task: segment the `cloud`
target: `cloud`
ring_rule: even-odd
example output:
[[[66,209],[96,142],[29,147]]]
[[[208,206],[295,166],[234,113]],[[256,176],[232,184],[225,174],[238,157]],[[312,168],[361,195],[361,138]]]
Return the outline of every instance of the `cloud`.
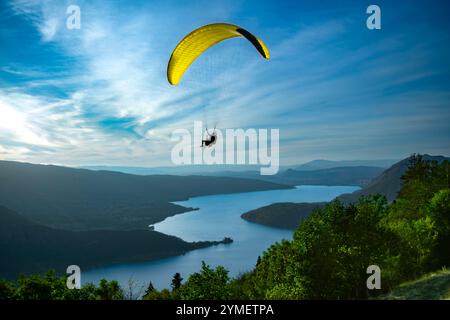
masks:
[[[58,20],[53,18],[51,19],[46,20],[39,26],[39,30],[41,33],[42,37],[44,41],[51,41],[54,37],[57,31],[58,25]]]
[[[394,158],[407,150],[423,152],[432,144],[434,150],[445,150],[449,145],[441,139],[430,143],[427,134],[444,134],[449,129],[447,108],[450,98],[444,93],[448,86],[435,84],[434,78],[448,76],[448,62],[438,59],[435,41],[401,32],[385,33],[382,38],[366,34],[360,25],[347,17],[337,20],[320,19],[310,24],[276,20],[265,27],[258,24],[258,18],[245,18],[240,15],[245,4],[232,4],[197,2],[188,7],[173,4],[149,3],[138,8],[121,3],[123,7],[118,9],[115,2],[81,2],[82,23],[80,30],[67,30],[64,26],[66,1],[12,1],[11,7],[17,16],[27,21],[39,32],[41,55],[49,58],[33,68],[16,63],[2,67],[2,71],[21,78],[20,85],[13,81],[0,92],[0,101],[7,114],[0,122],[2,152],[13,158],[20,154],[31,161],[79,164],[122,164],[147,165],[170,164],[170,133],[177,128],[191,128],[195,119],[223,128],[280,128],[282,161],[286,163],[311,159],[353,154],[355,158],[369,158],[377,154]],[[273,58],[269,61],[262,60],[245,39],[231,39],[212,48],[191,66],[178,87],[168,85],[165,77],[167,60],[173,48],[186,32],[199,25],[225,19],[245,24],[261,33],[268,44]],[[418,136],[414,143],[405,141],[407,136]]]
[[[53,4],[55,3],[51,1],[16,0],[10,2],[10,6],[14,14],[21,15],[30,21],[37,29],[40,33],[42,41],[48,42],[53,40],[58,30],[61,23],[60,22],[63,18]]]
[[[37,134],[36,128],[31,125],[27,119],[26,115],[16,110],[15,108],[4,101],[0,100],[0,110],[2,116],[0,120],[0,132],[4,138],[9,136],[11,140],[16,141],[22,143],[44,146],[51,146],[50,142]]]

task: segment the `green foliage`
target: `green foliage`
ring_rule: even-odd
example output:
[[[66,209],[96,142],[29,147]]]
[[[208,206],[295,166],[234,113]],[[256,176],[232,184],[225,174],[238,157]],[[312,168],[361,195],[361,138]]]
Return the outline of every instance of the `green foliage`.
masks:
[[[258,266],[261,262],[261,256],[258,256],[256,264],[256,267],[258,267]]]
[[[186,283],[182,284],[182,280],[180,273],[175,274],[172,280],[172,291],[165,289],[159,291],[154,289],[150,292],[145,294],[144,299],[149,300],[167,300],[171,299],[194,300],[216,300],[229,299],[232,295],[231,293],[230,280],[228,276],[228,271],[222,266],[213,269],[203,261],[200,272],[194,273],[189,277]]]
[[[447,188],[436,193],[430,202],[429,209],[429,214],[435,223],[435,227],[437,231],[437,243],[433,252],[435,259],[433,267],[446,266],[450,266],[450,189]]]
[[[175,291],[175,290],[179,289],[182,283],[183,277],[182,279],[180,272],[179,274],[178,272],[174,274],[171,284],[172,289]]]
[[[96,300],[123,299],[123,292],[116,281],[107,282],[104,278],[97,287],[93,284],[86,284],[80,289],[68,289],[66,284],[67,280],[67,276],[58,277],[54,270],[49,270],[43,277],[38,274],[27,276],[23,275],[19,276],[18,282],[12,282],[4,280],[0,280],[0,299],[15,300]]]
[[[305,295],[303,291],[302,292],[302,287],[294,284],[289,284],[284,283],[280,284],[276,284],[272,289],[267,290],[265,297],[266,299],[275,300],[291,300],[297,298],[299,299],[304,297]]]
[[[160,291],[153,289],[152,291],[146,292],[146,293],[143,297],[144,300],[172,300],[176,298],[175,292],[173,292],[168,289],[164,289]]]
[[[389,250],[386,240],[395,239],[394,235],[382,229],[379,223],[387,214],[387,203],[384,197],[363,198],[358,204],[346,208],[338,201],[332,203],[322,210],[317,210],[294,232],[294,241],[284,241],[269,248],[258,265],[254,276],[261,285],[252,293],[254,298],[304,299],[361,298],[367,297],[366,280],[366,268],[372,264],[384,265],[384,251]]]
[[[123,292],[119,285],[117,281],[113,280],[109,282],[105,279],[101,279],[99,286],[96,291],[99,298],[99,299],[104,300],[118,300],[123,299]]]
[[[437,192],[430,201],[429,207],[428,207],[430,215],[434,221],[438,221],[439,225],[436,226],[439,234],[442,237],[447,237],[450,233],[450,189],[444,189]]]
[[[186,299],[190,300],[194,299],[199,300],[217,300],[230,298],[230,292],[228,287],[229,281],[228,271],[223,266],[219,266],[213,269],[203,261],[202,264],[201,271],[191,275],[184,285],[179,288],[179,297],[182,299]]]
[[[9,282],[5,280],[0,280],[0,300],[10,300],[14,299],[15,293],[15,288],[12,283]]]
[[[144,294],[144,298],[145,297],[149,295],[154,292],[155,292],[156,288],[155,290],[154,286],[152,282],[149,282],[149,284]]]
[[[399,236],[401,249],[401,258],[400,262],[404,273],[408,273],[416,276],[446,264],[450,255],[448,250],[449,240],[450,200],[449,193],[449,179],[448,175],[449,165],[448,160],[441,163],[424,161],[420,155],[413,155],[410,166],[402,178],[403,184],[395,203],[391,206],[389,215],[384,222],[385,227]]]
[[[13,299],[24,300],[62,300],[71,299],[73,295],[67,287],[66,284],[66,277],[58,277],[54,270],[49,270],[43,277],[37,274],[28,276],[20,275],[15,288]]]

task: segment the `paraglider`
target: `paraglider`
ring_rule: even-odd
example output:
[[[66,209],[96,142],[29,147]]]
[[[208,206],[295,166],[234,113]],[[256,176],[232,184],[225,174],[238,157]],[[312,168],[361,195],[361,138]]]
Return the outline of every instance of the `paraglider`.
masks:
[[[173,51],[168,64],[167,71],[167,78],[169,83],[173,85],[178,85],[183,75],[189,67],[201,54],[214,45],[224,40],[236,37],[244,37],[253,45],[263,58],[267,59],[271,58],[269,52],[265,44],[255,36],[246,30],[235,25],[224,23],[216,23],[203,26],[195,30],[190,33],[180,41]]]
[[[208,136],[207,138],[202,140],[201,148],[202,147],[207,146],[205,147],[210,147],[215,144],[215,143],[217,139],[217,134],[215,130],[215,127],[211,134],[206,127],[206,132]]]

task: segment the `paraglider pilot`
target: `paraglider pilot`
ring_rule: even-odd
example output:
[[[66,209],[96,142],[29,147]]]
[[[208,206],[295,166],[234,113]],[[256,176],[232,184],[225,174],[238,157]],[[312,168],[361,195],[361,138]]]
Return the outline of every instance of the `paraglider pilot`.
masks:
[[[206,129],[207,134],[208,136],[207,138],[202,140],[202,142],[201,147],[205,147],[203,146],[209,147],[215,144],[217,138],[217,134],[216,134],[215,130],[211,133]]]

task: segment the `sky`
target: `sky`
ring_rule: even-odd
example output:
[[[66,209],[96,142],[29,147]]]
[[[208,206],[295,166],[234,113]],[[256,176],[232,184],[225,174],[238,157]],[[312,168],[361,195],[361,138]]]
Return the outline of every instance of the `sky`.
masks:
[[[0,159],[75,166],[92,165],[164,166],[171,164],[170,155],[174,144],[170,134],[176,129],[192,129],[195,120],[221,128],[276,128],[280,130],[280,161],[282,165],[296,164],[315,159],[345,160],[354,159],[401,159],[413,153],[450,155],[450,4],[446,1],[212,1],[38,1],[0,1]],[[203,24],[225,22],[238,25],[258,36],[269,48],[271,60],[262,59],[248,41],[242,38],[229,39],[211,48],[192,64],[177,87],[171,86],[166,79],[167,62],[174,47],[189,32]],[[381,10],[381,31],[366,28],[367,6],[377,4]],[[71,30],[66,27],[67,9],[71,5],[79,5],[81,12],[81,28]]]

